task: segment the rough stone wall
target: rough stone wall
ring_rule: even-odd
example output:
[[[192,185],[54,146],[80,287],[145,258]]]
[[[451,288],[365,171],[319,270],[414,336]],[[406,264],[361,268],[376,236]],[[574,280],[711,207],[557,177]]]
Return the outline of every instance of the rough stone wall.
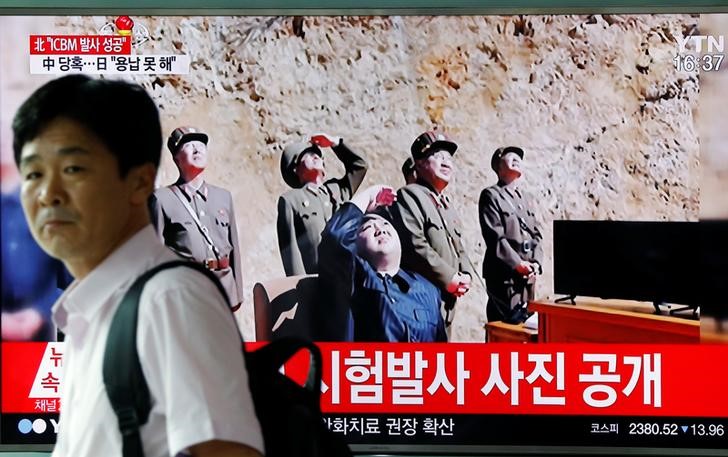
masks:
[[[458,173],[448,190],[461,216],[467,245],[478,270],[485,250],[478,223],[477,202],[481,189],[496,182],[488,163],[493,149],[503,145],[520,145],[527,153],[522,187],[536,199],[538,216],[545,233],[546,272],[538,285],[538,296],[552,296],[551,253],[551,221],[557,219],[693,220],[699,215],[698,140],[692,115],[697,108],[698,75],[676,73],[671,61],[676,48],[674,36],[683,36],[697,26],[698,17],[689,15],[590,16],[430,17],[261,17],[222,18],[210,17],[134,18],[148,26],[153,39],[136,51],[141,54],[177,52],[191,55],[192,67],[188,76],[136,77],[159,102],[166,134],[179,124],[195,124],[210,133],[213,162],[208,180],[233,192],[243,253],[246,303],[239,314],[246,337],[253,336],[252,287],[256,281],[283,276],[275,234],[276,200],[286,189],[278,170],[280,151],[286,143],[321,130],[342,136],[366,156],[371,168],[364,184],[387,183],[398,187],[403,182],[399,170],[415,135],[434,126],[448,131],[460,145],[456,158]],[[459,306],[452,339],[463,341],[483,341],[486,297],[483,287],[476,287]],[[58,19],[59,32],[92,33],[111,18]],[[166,154],[159,184],[174,182],[176,170]],[[326,163],[331,175],[341,174],[342,168],[330,157]]]

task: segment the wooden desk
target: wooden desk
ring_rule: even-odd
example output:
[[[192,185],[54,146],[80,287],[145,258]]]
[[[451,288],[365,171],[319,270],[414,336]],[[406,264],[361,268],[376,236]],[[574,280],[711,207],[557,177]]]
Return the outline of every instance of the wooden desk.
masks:
[[[495,322],[490,322],[486,324],[487,342],[522,343],[534,343],[538,341],[538,331],[533,329],[526,328],[523,324],[509,324],[499,321]]]
[[[701,333],[701,343],[717,344],[721,343],[724,344],[728,344],[728,321],[724,321],[721,325],[715,318],[702,316],[701,319],[701,325],[700,329]]]
[[[653,307],[647,303],[591,299],[577,299],[577,305],[557,304],[552,302],[538,301],[529,303],[529,311],[537,311],[539,316],[538,342],[634,343],[700,343],[700,321],[664,315],[655,315]]]

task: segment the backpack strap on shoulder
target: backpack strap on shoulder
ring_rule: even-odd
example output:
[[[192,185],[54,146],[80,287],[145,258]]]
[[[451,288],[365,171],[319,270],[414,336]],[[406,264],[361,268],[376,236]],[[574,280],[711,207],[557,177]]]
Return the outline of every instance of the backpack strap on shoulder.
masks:
[[[198,264],[180,260],[161,264],[149,270],[137,278],[125,295],[113,317],[106,342],[103,363],[103,381],[112,407],[117,416],[122,437],[122,457],[144,457],[139,428],[148,421],[151,408],[151,399],[148,385],[142,371],[136,343],[139,300],[147,281],[160,271],[182,266],[197,270],[211,279],[225,299],[229,301],[226,293],[219,281],[209,270]]]

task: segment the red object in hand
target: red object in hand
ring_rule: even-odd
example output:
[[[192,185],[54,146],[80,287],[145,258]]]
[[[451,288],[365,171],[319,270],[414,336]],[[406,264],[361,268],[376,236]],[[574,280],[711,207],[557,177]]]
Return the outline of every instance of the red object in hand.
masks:
[[[516,272],[523,276],[528,276],[534,272],[531,268],[529,263],[525,262],[521,262],[520,264],[516,266]]]
[[[116,19],[115,24],[118,30],[132,30],[134,23],[132,19],[128,16],[121,16]]]
[[[376,197],[376,203],[380,206],[390,206],[394,202],[396,198],[396,194],[393,192],[391,188],[384,188],[380,190]]]
[[[315,145],[326,148],[334,146],[334,142],[330,141],[328,137],[324,135],[316,135],[311,137],[311,143],[315,144]]]

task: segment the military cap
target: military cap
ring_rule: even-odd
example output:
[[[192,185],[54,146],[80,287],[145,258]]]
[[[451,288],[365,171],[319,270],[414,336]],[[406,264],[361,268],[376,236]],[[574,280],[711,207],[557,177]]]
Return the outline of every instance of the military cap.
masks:
[[[200,141],[207,145],[208,141],[208,136],[204,133],[193,127],[178,127],[173,131],[168,139],[167,144],[169,150],[174,155],[183,144],[190,141]]]
[[[313,152],[322,157],[322,151],[315,145],[309,142],[302,142],[300,143],[294,143],[290,144],[285,147],[281,156],[280,168],[283,179],[290,187],[295,188],[301,187],[301,184],[294,169],[305,152]]]
[[[491,160],[491,167],[497,174],[499,165],[500,159],[504,156],[509,153],[514,153],[518,155],[522,160],[524,156],[524,152],[521,148],[512,146],[498,148],[493,154]]]
[[[439,150],[443,149],[447,151],[453,156],[458,147],[456,143],[455,143],[442,132],[428,131],[418,136],[414,141],[411,147],[411,156],[416,160],[428,157],[431,154]]]

